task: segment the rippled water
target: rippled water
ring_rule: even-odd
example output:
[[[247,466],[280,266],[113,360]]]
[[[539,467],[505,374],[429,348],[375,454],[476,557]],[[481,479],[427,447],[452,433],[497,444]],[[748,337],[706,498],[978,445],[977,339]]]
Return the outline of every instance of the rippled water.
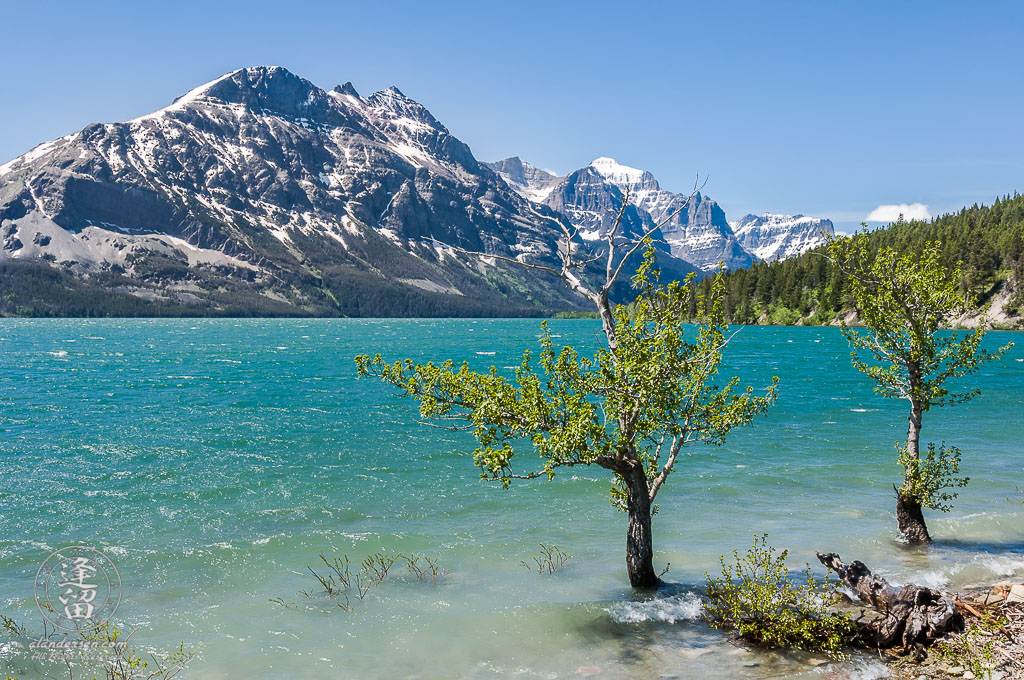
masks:
[[[703,571],[717,568],[718,555],[749,546],[753,533],[767,532],[774,546],[790,549],[796,568],[823,550],[862,560],[896,581],[911,580],[947,588],[1024,576],[1024,496],[1024,347],[976,376],[985,393],[972,403],[926,414],[924,437],[960,446],[970,482],[950,515],[928,517],[937,543],[930,550],[908,550],[895,544],[892,483],[898,479],[893,443],[906,432],[903,407],[879,398],[849,365],[845,343],[836,329],[745,327],[731,343],[728,370],[759,386],[779,374],[782,392],[776,409],[720,446],[690,448],[660,497],[661,511],[655,520],[657,563],[672,563],[666,578],[677,584],[652,598],[635,598],[626,585],[623,554],[625,517],[609,506],[605,471],[580,469],[504,491],[480,480],[470,458],[471,438],[416,424],[414,408],[377,382],[354,380],[353,354],[379,351],[394,358],[467,359],[477,368],[514,366],[539,332],[534,320],[0,320],[0,602],[3,612],[33,627],[40,621],[31,590],[37,568],[51,550],[70,544],[94,545],[115,560],[124,585],[116,621],[139,629],[133,640],[146,649],[168,650],[179,642],[202,646],[187,678],[343,678],[644,677],[878,677],[878,665],[861,657],[840,666],[808,666],[807,657],[744,651],[698,621]],[[450,573],[433,583],[402,576],[382,584],[347,613],[297,594],[313,585],[307,570],[322,553],[360,558],[379,549],[435,555]],[[573,555],[567,568],[540,577],[522,567],[541,543],[555,544]],[[565,343],[595,346],[600,326],[593,321],[552,321],[553,332]],[[9,655],[0,655],[7,672],[35,673]],[[990,333],[989,347],[1016,338],[1013,333]],[[268,601],[279,597],[297,604],[283,608]]]

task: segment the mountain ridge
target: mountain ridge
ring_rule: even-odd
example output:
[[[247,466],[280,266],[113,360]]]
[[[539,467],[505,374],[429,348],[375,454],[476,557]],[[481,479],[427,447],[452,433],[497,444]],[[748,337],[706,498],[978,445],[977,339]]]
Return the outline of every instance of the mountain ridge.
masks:
[[[829,233],[833,233],[831,220],[805,217],[813,223],[808,227],[799,220],[805,216],[774,216],[782,219],[773,222],[754,223],[743,217],[745,230],[742,236],[728,220],[717,202],[695,189],[693,196],[664,190],[651,172],[625,165],[609,157],[598,157],[585,167],[560,177],[539,169],[515,156],[496,162],[485,163],[524,198],[545,205],[565,214],[574,225],[597,238],[609,227],[607,213],[616,214],[627,192],[635,212],[623,216],[628,228],[635,231],[660,225],[659,237],[672,255],[692,263],[705,272],[715,271],[721,263],[728,269],[746,268],[758,260],[783,258],[797,255],[824,242],[821,234],[812,235],[807,231],[818,226]]]
[[[328,92],[280,67],[252,67],[231,72],[187,92],[165,108],[121,123],[89,124],[80,131],[43,144],[0,167],[0,261],[51,266],[75,279],[107,282],[107,288],[173,307],[195,307],[195,313],[243,313],[279,302],[289,314],[328,315],[538,314],[587,306],[577,294],[538,273],[485,256],[490,253],[555,265],[564,216],[521,198],[487,168],[423,106],[392,87],[362,98],[349,83]],[[365,293],[369,285],[424,304],[420,309]],[[39,299],[39,313],[59,313],[59,301]],[[665,255],[668,270],[689,271],[687,264]],[[482,252],[483,256],[464,255],[446,245]],[[0,313],[16,313],[9,303]]]
[[[117,314],[116,298],[126,310],[175,310],[178,314],[391,315],[535,315],[588,308],[586,301],[553,279],[488,255],[556,265],[563,228],[580,227],[583,248],[597,252],[607,247],[602,238],[629,191],[639,205],[626,207],[622,236],[639,237],[683,203],[684,196],[662,190],[652,175],[604,158],[562,178],[515,158],[496,164],[483,163],[426,108],[393,86],[362,97],[349,81],[327,91],[281,67],[258,66],[234,70],[186,92],[161,109],[120,123],[91,123],[79,131],[42,144],[0,166],[0,267],[15,268],[37,291],[20,290],[10,275],[0,293],[0,314],[62,314],[63,290],[106,291],[112,300],[94,305],[91,314]],[[660,268],[671,278],[710,271],[721,258],[731,268],[753,261],[735,238],[718,204],[700,194],[655,234]],[[619,300],[629,297],[628,284],[612,292]],[[532,195],[523,196],[520,188],[533,184]],[[598,279],[596,268],[581,275]],[[125,294],[144,302],[127,303]]]

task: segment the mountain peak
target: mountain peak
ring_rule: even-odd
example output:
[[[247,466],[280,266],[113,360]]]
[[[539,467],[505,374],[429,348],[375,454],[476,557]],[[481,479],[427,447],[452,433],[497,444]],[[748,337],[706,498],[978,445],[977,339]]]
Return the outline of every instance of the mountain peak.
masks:
[[[642,170],[621,164],[614,159],[609,157],[599,157],[589,164],[598,174],[614,183],[626,182],[631,183],[635,183],[640,181],[646,173]]]
[[[447,133],[447,129],[437,121],[425,106],[403,94],[395,85],[384,90],[376,92],[364,100],[381,115],[386,117],[410,119],[422,123],[435,130]]]
[[[352,96],[358,98],[359,98],[359,94],[354,87],[352,83],[349,81],[341,85],[336,86],[332,91],[339,94]]]
[[[216,103],[238,103],[272,111],[278,106],[284,105],[285,113],[290,114],[296,103],[303,100],[310,102],[323,98],[324,92],[312,83],[279,66],[255,66],[235,70],[197,87],[175,99],[171,105],[151,114],[135,119],[131,122],[147,119],[203,101],[212,101]]]
[[[257,66],[237,70],[220,78],[207,86],[194,90],[176,103],[173,108],[179,108],[183,105],[206,102],[214,104],[241,105],[256,115],[270,115],[291,120],[307,120],[320,123],[340,124],[339,114],[326,92],[314,84],[282,67],[272,66]]]
[[[556,175],[527,163],[517,156],[513,156],[499,161],[484,164],[496,173],[520,195],[534,202],[543,202],[551,192],[554,186],[560,178]]]

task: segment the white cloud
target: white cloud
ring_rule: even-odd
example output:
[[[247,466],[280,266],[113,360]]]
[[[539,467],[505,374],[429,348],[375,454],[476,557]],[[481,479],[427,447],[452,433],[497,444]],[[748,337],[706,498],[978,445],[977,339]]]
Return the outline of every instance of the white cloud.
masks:
[[[904,220],[928,220],[931,216],[927,205],[921,203],[907,204],[892,204],[880,205],[870,212],[866,219],[867,222],[896,222],[902,214]]]

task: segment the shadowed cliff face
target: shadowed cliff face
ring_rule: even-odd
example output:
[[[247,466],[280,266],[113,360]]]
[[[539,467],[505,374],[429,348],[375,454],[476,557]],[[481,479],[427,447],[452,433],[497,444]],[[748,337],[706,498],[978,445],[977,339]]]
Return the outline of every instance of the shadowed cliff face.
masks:
[[[408,296],[399,313],[415,314],[419,299],[427,312],[439,305],[454,313],[530,313],[545,307],[574,308],[583,302],[554,279],[495,260],[458,254],[442,244],[552,264],[564,217],[550,208],[530,202],[514,192],[424,108],[394,87],[362,98],[349,83],[328,92],[280,67],[258,67],[239,70],[188,92],[160,111],[123,123],[90,125],[79,132],[44,144],[0,167],[0,260],[43,263],[80,279],[116,274],[119,288],[133,294],[216,306],[216,294],[226,288],[242,296],[271,300],[310,313],[352,313],[344,300],[377,278],[393,297]],[[182,265],[169,277],[161,277],[167,257]],[[390,313],[368,307],[358,313]]]

